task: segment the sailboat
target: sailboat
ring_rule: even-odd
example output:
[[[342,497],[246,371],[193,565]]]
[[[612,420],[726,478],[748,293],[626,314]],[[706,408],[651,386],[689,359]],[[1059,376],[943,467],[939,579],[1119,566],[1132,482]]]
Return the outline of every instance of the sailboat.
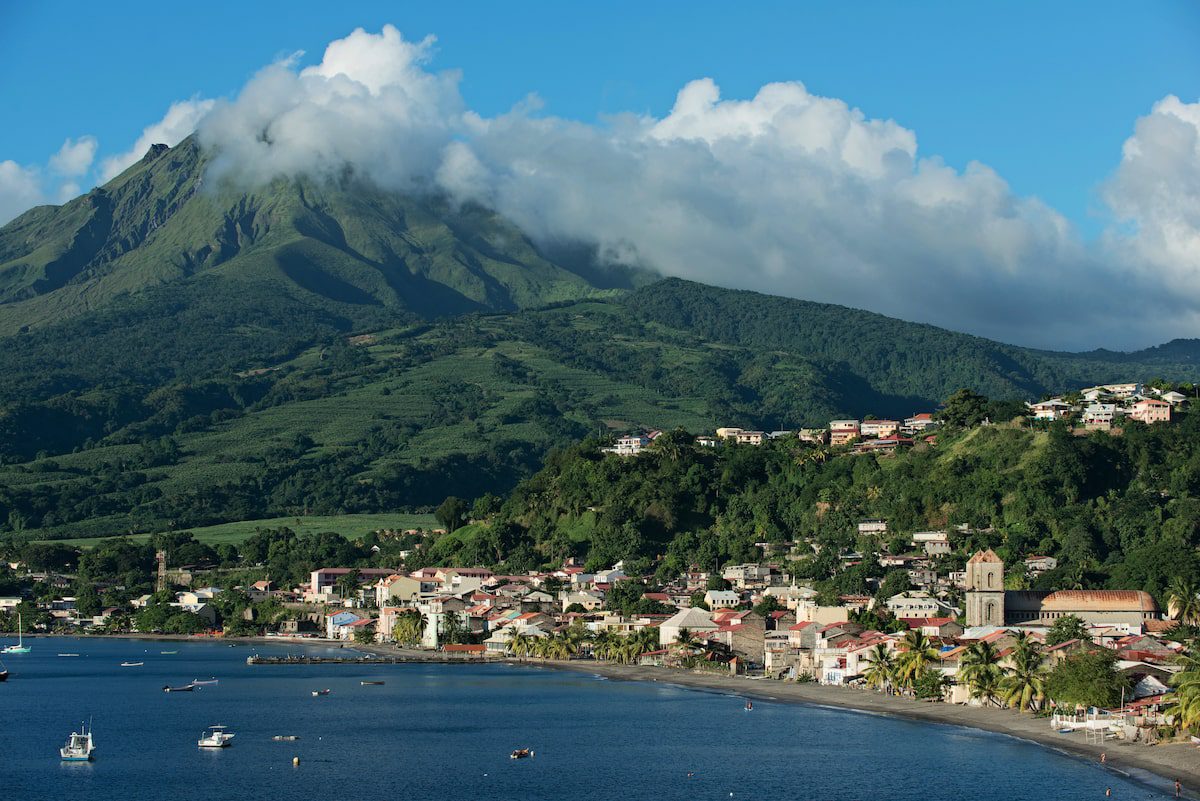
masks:
[[[0,653],[13,654],[23,654],[31,652],[31,646],[23,646],[23,629],[21,616],[18,612],[18,637],[19,641],[17,645],[9,645],[0,650]]]
[[[94,748],[91,729],[81,724],[80,731],[71,733],[66,743],[60,750],[60,756],[63,761],[91,761]]]

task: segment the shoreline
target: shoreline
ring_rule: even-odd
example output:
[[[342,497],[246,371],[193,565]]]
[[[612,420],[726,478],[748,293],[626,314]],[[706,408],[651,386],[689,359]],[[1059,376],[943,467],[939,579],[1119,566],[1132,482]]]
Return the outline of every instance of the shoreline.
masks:
[[[1010,710],[925,702],[861,689],[703,673],[662,667],[617,664],[587,660],[561,661],[505,657],[455,659],[463,664],[503,664],[526,668],[558,670],[590,675],[609,680],[661,683],[695,691],[723,693],[753,700],[811,706],[971,729],[1015,738],[1048,748],[1070,758],[1081,760],[1172,797],[1174,780],[1182,782],[1184,798],[1200,799],[1200,748],[1183,742],[1149,746],[1114,740],[1099,744],[1086,743],[1081,732],[1064,735],[1051,730],[1048,719]],[[343,644],[346,650],[385,656],[406,656],[416,665],[441,655],[437,652],[378,644],[344,643],[316,638],[253,637],[201,638],[184,635],[111,634],[76,636],[80,639],[120,639],[260,645],[302,645],[328,647]],[[63,635],[40,635],[36,639],[52,639]],[[1108,756],[1103,766],[1098,762],[1102,752]]]
[[[1050,729],[1049,719],[1007,710],[924,702],[902,697],[890,697],[867,690],[708,674],[659,667],[609,664],[600,662],[522,661],[507,658],[504,663],[528,667],[539,667],[595,675],[609,680],[656,682],[698,691],[727,693],[754,700],[812,706],[966,728],[1012,737],[1045,747],[1148,786],[1172,798],[1175,779],[1183,784],[1183,798],[1200,798],[1200,749],[1183,742],[1150,746],[1114,740],[1100,745],[1086,743],[1081,732],[1063,736]],[[1102,752],[1108,757],[1103,765],[1098,761]]]

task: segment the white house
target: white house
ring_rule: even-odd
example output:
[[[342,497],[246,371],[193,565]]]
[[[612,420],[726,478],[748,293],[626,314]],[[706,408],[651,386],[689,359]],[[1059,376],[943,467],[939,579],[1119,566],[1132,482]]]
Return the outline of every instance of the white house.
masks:
[[[741,598],[739,594],[733,591],[725,590],[708,590],[705,594],[705,603],[713,610],[725,608],[732,608],[738,606],[741,602]]]
[[[695,607],[681,610],[665,621],[659,627],[659,641],[661,646],[667,646],[677,641],[681,630],[685,629],[692,633],[701,635],[714,631],[718,628],[708,611]]]

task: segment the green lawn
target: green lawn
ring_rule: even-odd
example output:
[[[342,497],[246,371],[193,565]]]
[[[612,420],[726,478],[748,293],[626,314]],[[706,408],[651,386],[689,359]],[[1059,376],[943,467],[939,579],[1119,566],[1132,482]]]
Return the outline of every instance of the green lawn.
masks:
[[[393,514],[381,513],[334,516],[286,517],[229,523],[206,527],[187,529],[193,532],[197,540],[212,545],[223,543],[240,543],[260,528],[288,527],[300,534],[329,531],[334,531],[352,539],[378,529],[434,528],[439,525],[432,514]],[[98,542],[98,538],[78,538],[54,541],[73,546],[87,547]],[[150,534],[132,535],[131,540],[144,541],[149,539]]]

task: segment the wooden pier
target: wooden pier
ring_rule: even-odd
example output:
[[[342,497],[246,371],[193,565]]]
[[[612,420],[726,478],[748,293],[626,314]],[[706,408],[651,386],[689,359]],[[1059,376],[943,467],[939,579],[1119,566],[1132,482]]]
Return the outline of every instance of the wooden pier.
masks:
[[[299,655],[273,656],[252,655],[246,659],[247,665],[319,665],[340,664],[363,665],[396,664],[425,664],[480,663],[492,661],[486,657],[472,655],[468,656],[453,656],[438,654],[427,655],[399,655],[328,657]]]

